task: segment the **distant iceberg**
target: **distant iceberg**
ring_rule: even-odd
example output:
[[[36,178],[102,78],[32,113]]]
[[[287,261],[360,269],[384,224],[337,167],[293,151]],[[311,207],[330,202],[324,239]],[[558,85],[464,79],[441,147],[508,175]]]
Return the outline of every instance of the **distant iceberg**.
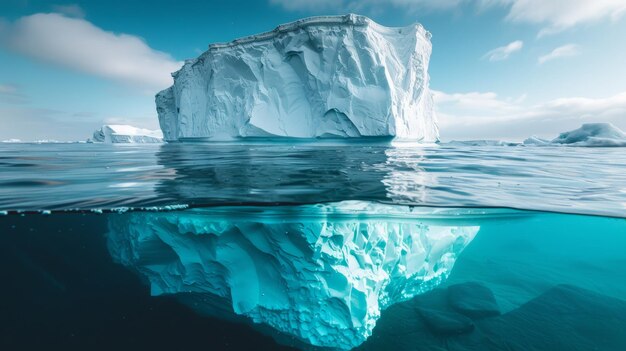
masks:
[[[159,143],[163,142],[163,133],[159,130],[151,130],[139,128],[127,125],[103,125],[102,127],[94,132],[91,140],[95,142],[112,143]]]
[[[626,146],[626,133],[610,123],[592,123],[588,124],[583,124],[580,128],[570,131],[562,133],[550,142],[552,144],[559,144],[573,146],[604,147],[622,147]]]
[[[550,145],[551,141],[550,140],[541,138],[533,135],[523,141],[523,145],[532,145],[541,146]]]
[[[610,123],[591,123],[583,124],[580,128],[570,131],[561,133],[559,136],[551,140],[542,138],[534,135],[526,139],[521,143],[498,140],[474,140],[458,141],[454,140],[446,143],[442,143],[442,145],[457,146],[552,146],[592,147],[626,147],[626,133]]]
[[[188,60],[180,70],[173,74],[174,85],[156,95],[156,104],[161,128],[167,141],[198,140],[223,140],[250,137],[329,138],[392,137],[429,142],[438,141],[438,130],[429,83],[428,68],[431,51],[430,33],[418,24],[400,28],[384,27],[364,16],[350,15],[314,17],[279,26],[273,31],[243,38],[227,43],[210,45],[208,50],[196,59]]]
[[[523,141],[523,145],[530,146],[554,146],[556,145],[586,147],[626,147],[626,134],[617,127],[610,123],[589,123],[583,124],[580,128],[570,131],[561,133],[559,136],[551,140],[540,138],[536,136],[532,136]]]

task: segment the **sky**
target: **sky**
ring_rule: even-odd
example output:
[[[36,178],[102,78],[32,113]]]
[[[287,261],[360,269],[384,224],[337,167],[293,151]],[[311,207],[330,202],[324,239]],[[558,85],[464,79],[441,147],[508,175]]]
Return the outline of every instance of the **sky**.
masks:
[[[560,132],[577,128],[584,123],[609,122],[626,131],[626,0],[285,0],[143,1],[131,0],[85,1],[1,0],[0,5],[0,140],[15,138],[23,140],[84,140],[103,124],[127,124],[154,129],[159,128],[153,96],[173,83],[170,73],[177,70],[185,59],[196,57],[210,44],[270,30],[283,23],[314,15],[356,13],[365,15],[386,26],[403,26],[418,22],[432,33],[433,52],[429,68],[431,88],[434,92],[442,140],[494,139],[518,141],[532,135],[553,139]]]

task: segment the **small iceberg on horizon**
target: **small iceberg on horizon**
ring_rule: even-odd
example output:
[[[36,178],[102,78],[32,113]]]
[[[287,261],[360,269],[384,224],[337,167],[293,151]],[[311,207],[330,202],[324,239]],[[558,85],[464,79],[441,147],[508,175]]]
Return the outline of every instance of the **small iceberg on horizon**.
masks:
[[[626,133],[621,130],[617,127],[610,123],[587,123],[577,129],[561,133],[555,138],[551,140],[541,138],[536,136],[532,136],[523,141],[523,145],[530,146],[552,146],[559,145],[585,147],[626,147]]]
[[[611,123],[587,123],[577,129],[560,133],[559,136],[551,140],[542,138],[535,135],[531,136],[520,143],[501,140],[462,140],[460,141],[454,140],[441,144],[451,146],[549,146],[595,147],[626,147],[626,133]]]
[[[163,133],[159,130],[152,130],[134,127],[129,125],[104,125],[99,129],[94,132],[92,138],[88,140],[92,142],[109,143],[163,143]]]
[[[610,123],[589,123],[587,124],[583,124],[580,128],[570,131],[562,133],[556,138],[551,141],[550,144],[557,144],[573,146],[602,147],[622,147],[626,146],[626,133]]]

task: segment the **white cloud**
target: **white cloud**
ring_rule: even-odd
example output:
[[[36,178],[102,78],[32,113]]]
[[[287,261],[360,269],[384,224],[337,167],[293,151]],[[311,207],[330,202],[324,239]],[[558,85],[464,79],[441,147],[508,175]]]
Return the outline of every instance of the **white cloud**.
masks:
[[[580,24],[595,22],[609,18],[615,20],[621,17],[626,11],[626,1],[622,0],[569,0],[565,1],[561,0],[501,0],[502,3],[508,3],[512,5],[506,19],[516,22],[523,22],[549,25],[540,32],[540,36],[557,32],[573,27]]]
[[[482,57],[491,61],[499,61],[508,59],[510,55],[516,52],[521,50],[523,46],[523,42],[519,40],[510,43],[504,46],[496,48],[486,53],[486,54]]]
[[[480,12],[493,7],[508,7],[507,20],[514,22],[533,23],[546,26],[540,31],[540,36],[557,32],[582,24],[596,22],[606,19],[616,20],[622,17],[626,11],[626,1],[622,0],[391,0],[387,1],[371,0],[270,0],[271,3],[283,6],[286,10],[317,11],[328,10],[345,11],[369,9],[377,11],[386,9],[390,6],[402,8],[410,12],[421,10],[452,10],[457,9],[462,5],[468,5],[473,6]]]
[[[71,18],[57,13],[45,14],[40,13],[20,18],[13,23],[0,26],[0,43],[11,51],[49,63],[90,74],[138,86],[145,89],[156,90],[164,88],[173,83],[170,73],[180,68],[182,62],[177,62],[168,54],[152,49],[139,37],[127,34],[106,31],[83,19]]]
[[[85,13],[84,11],[79,5],[75,4],[68,4],[66,5],[52,5],[52,8],[53,12],[60,13],[70,17],[80,18],[84,18],[85,17]]]
[[[610,122],[621,128],[626,130],[626,91],[604,98],[589,98],[575,97],[555,99],[541,104],[524,104],[525,94],[518,98],[501,98],[491,92],[484,93],[476,92],[449,94],[442,92],[435,92],[435,99],[440,120],[441,134],[444,140],[457,139],[500,139],[521,140],[531,135],[551,138],[563,131],[579,127],[582,123],[595,122]]]
[[[538,58],[538,63],[541,64],[559,58],[576,56],[580,54],[580,46],[573,44],[568,44],[556,48],[549,53]]]

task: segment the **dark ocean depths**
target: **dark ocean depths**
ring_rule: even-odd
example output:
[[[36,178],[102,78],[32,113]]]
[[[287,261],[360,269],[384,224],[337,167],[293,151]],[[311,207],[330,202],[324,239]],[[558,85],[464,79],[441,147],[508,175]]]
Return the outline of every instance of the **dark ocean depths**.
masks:
[[[0,350],[168,350],[187,349],[232,350],[347,349],[343,346],[315,348],[305,338],[281,333],[233,313],[234,304],[199,288],[223,283],[190,263],[194,250],[245,249],[252,265],[260,266],[266,255],[252,255],[248,243],[260,238],[272,238],[284,228],[292,241],[314,227],[448,228],[452,235],[471,227],[474,235],[464,246],[450,245],[455,264],[430,267],[443,278],[412,296],[399,297],[383,309],[370,336],[356,348],[364,350],[626,350],[626,153],[623,148],[418,146],[375,144],[227,144],[106,145],[88,144],[0,144],[0,306]],[[243,284],[263,273],[247,278],[234,261],[221,261],[229,279],[242,278]],[[366,232],[362,230],[332,241],[337,248],[356,241]],[[314,319],[334,308],[304,299],[299,304],[311,303]],[[198,250],[198,261],[218,261],[222,258]],[[283,284],[279,278],[262,283],[266,286]]]

